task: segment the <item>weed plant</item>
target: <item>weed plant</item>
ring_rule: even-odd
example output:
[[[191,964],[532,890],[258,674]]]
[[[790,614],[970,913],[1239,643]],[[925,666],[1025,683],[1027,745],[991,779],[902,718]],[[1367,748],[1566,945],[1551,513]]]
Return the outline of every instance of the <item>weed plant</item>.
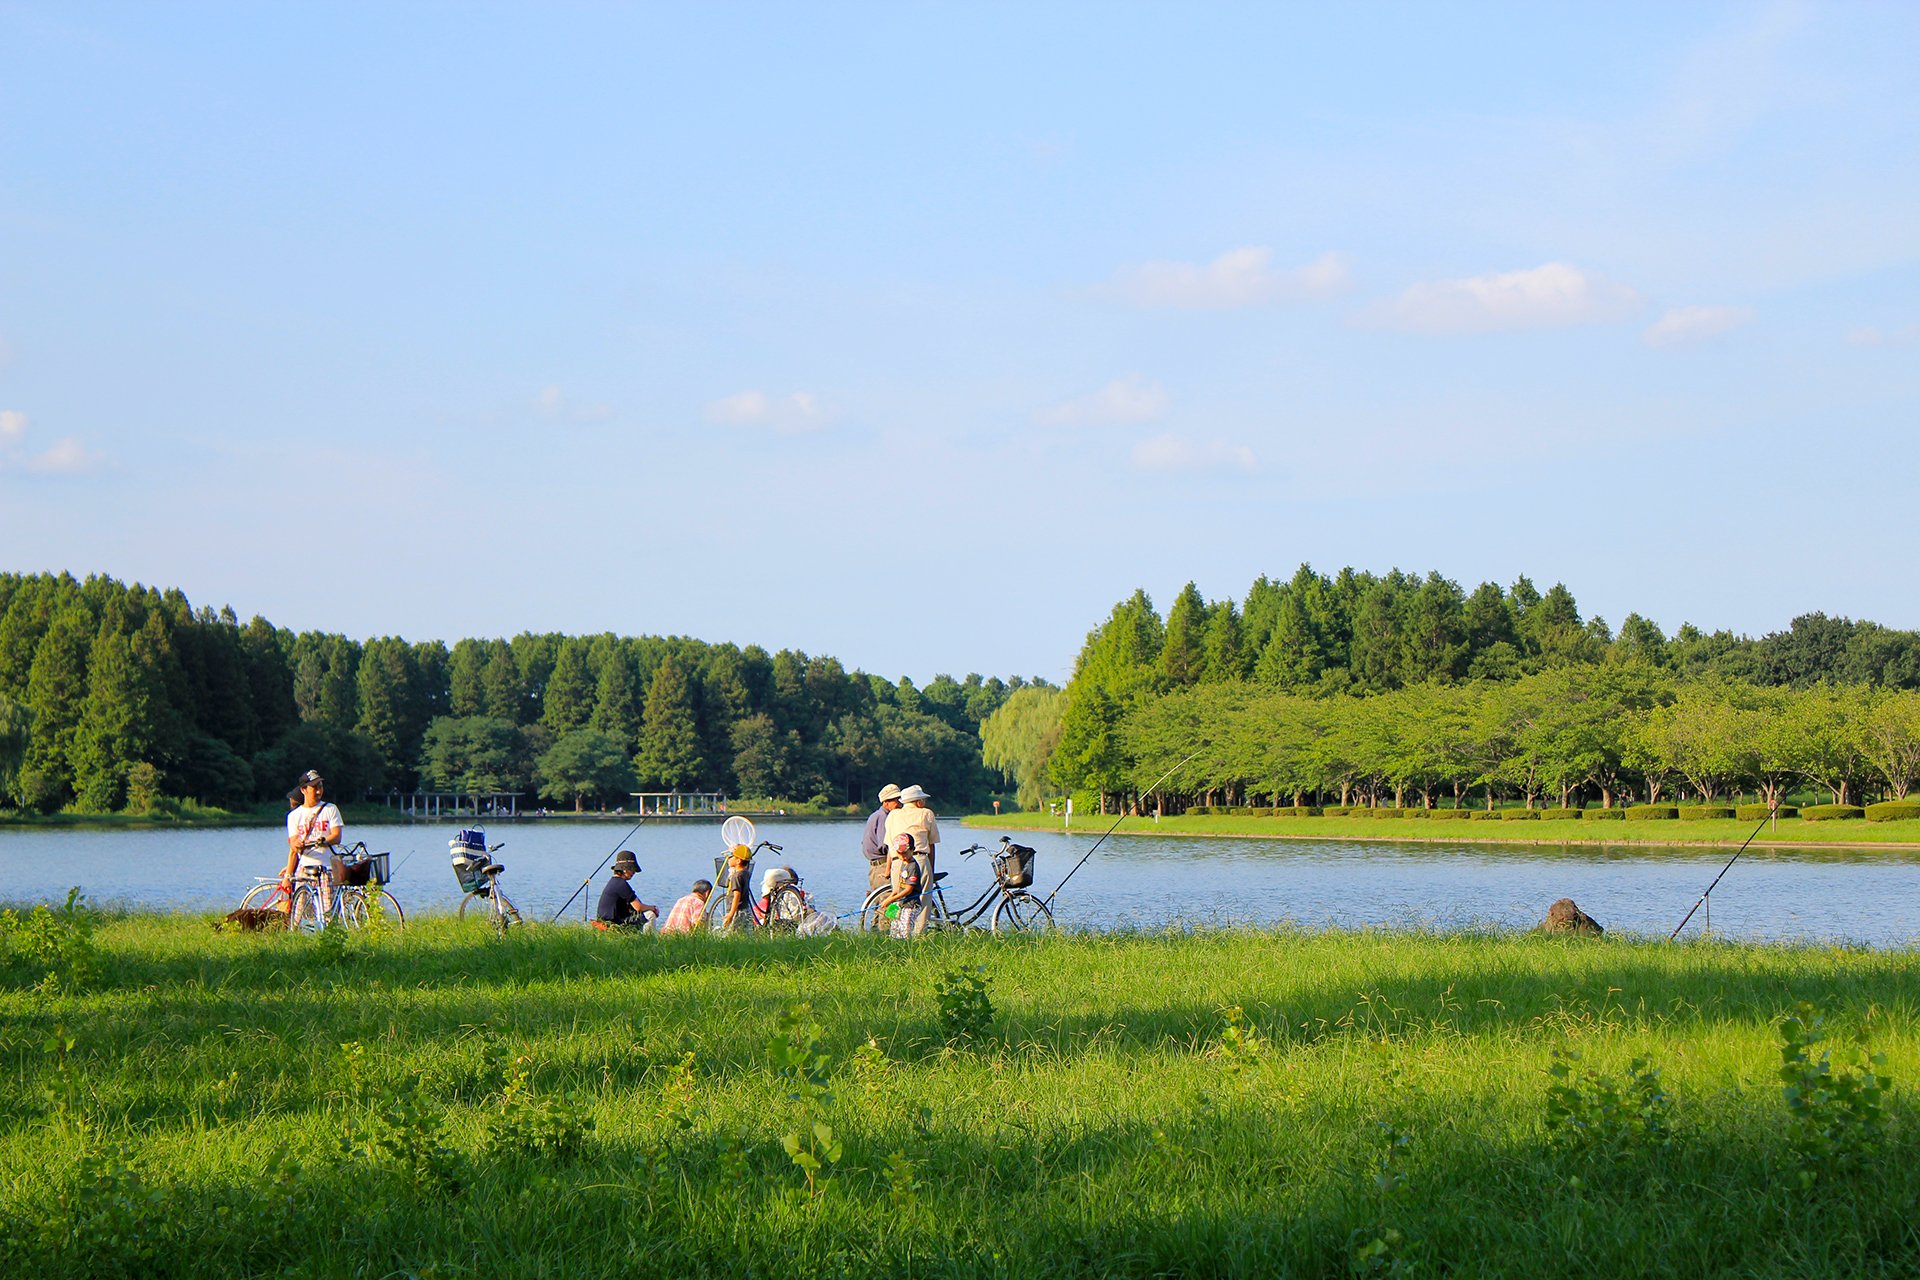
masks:
[[[1920,1154],[1905,1080],[1915,1059],[1920,960],[1914,952],[1415,932],[1226,931],[1114,936],[765,939],[637,938],[533,926],[504,939],[433,918],[343,946],[312,937],[217,934],[194,916],[90,916],[77,900],[69,927],[6,917],[0,954],[0,1244],[9,1274],[43,1276],[1263,1276],[1434,1275],[1911,1276],[1920,1270]],[[92,969],[50,957],[45,937],[84,938]]]

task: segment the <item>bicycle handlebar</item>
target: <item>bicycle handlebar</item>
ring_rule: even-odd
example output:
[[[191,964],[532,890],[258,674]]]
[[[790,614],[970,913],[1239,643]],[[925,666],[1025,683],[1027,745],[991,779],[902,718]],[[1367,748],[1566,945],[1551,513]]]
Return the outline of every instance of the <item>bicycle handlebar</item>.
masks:
[[[783,848],[768,841],[761,841],[754,851],[756,853],[761,849],[766,849],[778,854],[784,852]]]

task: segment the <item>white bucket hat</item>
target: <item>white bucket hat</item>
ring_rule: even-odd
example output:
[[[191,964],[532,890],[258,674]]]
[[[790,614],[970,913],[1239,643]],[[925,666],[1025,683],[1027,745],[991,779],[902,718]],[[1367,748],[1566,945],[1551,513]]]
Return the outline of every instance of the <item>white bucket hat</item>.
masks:
[[[917,784],[912,784],[901,792],[899,798],[904,802],[912,802],[930,799],[930,794]]]
[[[878,794],[878,800],[883,803],[890,800],[897,800],[901,798],[901,789],[896,785],[891,783],[882,787]]]

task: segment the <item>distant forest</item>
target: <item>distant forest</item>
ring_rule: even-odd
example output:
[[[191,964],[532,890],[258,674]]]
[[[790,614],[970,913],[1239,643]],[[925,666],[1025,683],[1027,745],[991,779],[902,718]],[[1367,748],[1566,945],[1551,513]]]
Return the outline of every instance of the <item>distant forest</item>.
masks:
[[[1770,793],[1786,776],[1820,784],[1841,799],[1864,788],[1906,795],[1905,764],[1871,765],[1877,754],[1909,750],[1898,744],[1920,688],[1920,634],[1813,612],[1758,640],[1684,624],[1674,636],[1635,613],[1614,629],[1599,617],[1583,618],[1572,592],[1559,583],[1543,594],[1524,576],[1507,589],[1486,582],[1469,594],[1438,574],[1318,573],[1305,565],[1289,580],[1258,579],[1243,600],[1208,601],[1189,583],[1163,618],[1143,591],[1120,603],[1088,637],[1066,690],[1020,692],[982,730],[987,759],[1016,781],[1023,804],[1076,790],[1097,798],[1137,796],[1159,772],[1204,743],[1208,750],[1158,793],[1161,800],[1202,802],[1216,795],[1392,795],[1475,792],[1489,806],[1499,796],[1532,803],[1544,788],[1566,805],[1586,797],[1611,803],[1617,790],[1659,793],[1664,777],[1682,778],[1700,795],[1746,788]],[[1880,689],[1887,697],[1797,699],[1792,715],[1839,756],[1821,762],[1793,757],[1783,734],[1761,765],[1750,740],[1767,724],[1786,724],[1789,703],[1744,695],[1740,689]],[[1672,724],[1698,708],[1698,728],[1684,748]]]
[[[979,725],[1028,681],[938,676],[926,689],[846,669],[831,657],[658,636],[524,634],[508,639],[413,642],[282,629],[257,615],[243,625],[232,610],[194,609],[181,592],[64,575],[0,575],[0,801],[34,811],[150,809],[178,798],[229,809],[279,797],[310,766],[326,774],[334,799],[411,788],[514,791],[563,805],[626,804],[632,790],[696,790],[829,805],[866,802],[884,782],[920,782],[948,809],[985,805],[1001,778],[983,765]]]

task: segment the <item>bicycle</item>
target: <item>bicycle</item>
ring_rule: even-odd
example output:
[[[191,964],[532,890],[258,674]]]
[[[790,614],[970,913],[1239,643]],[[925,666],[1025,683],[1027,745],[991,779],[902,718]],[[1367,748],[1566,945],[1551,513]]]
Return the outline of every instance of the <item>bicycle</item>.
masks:
[[[769,895],[764,910],[752,894],[752,877],[755,864],[751,856],[741,867],[738,876],[748,895],[744,923],[741,913],[736,913],[733,931],[764,929],[768,933],[793,933],[810,909],[798,879],[776,886]],[[728,857],[715,858],[715,883],[718,889],[710,898],[706,910],[706,926],[711,932],[724,929],[730,893],[726,880]],[[784,852],[780,846],[762,840],[752,851],[756,855],[763,849],[778,855]]]
[[[926,930],[977,928],[995,933],[1049,933],[1057,926],[1046,902],[1026,889],[1032,883],[1035,851],[1002,836],[1000,850],[990,851],[995,880],[978,899],[957,911],[946,905],[943,883],[949,872],[935,872],[932,888],[922,892],[922,904],[927,913]],[[870,890],[859,912],[859,930],[866,932],[888,931],[898,907],[880,905],[891,892],[889,884]],[[987,849],[977,844],[959,852],[966,859]],[[992,916],[988,926],[975,923],[991,910]]]
[[[485,859],[466,859],[455,866],[456,875],[466,892],[458,908],[457,919],[465,923],[469,918],[469,907],[475,907],[471,919],[490,925],[498,934],[505,935],[512,926],[524,924],[516,906],[500,887],[499,879],[506,867],[492,860],[492,855],[505,845],[501,842],[485,849]]]
[[[316,933],[331,921],[355,930],[369,927],[376,915],[383,921],[390,921],[396,929],[404,929],[405,919],[402,907],[384,887],[390,877],[388,853],[370,853],[363,842],[357,842],[343,853],[332,854],[330,903],[322,894],[318,880],[295,880],[288,895],[287,926],[290,931]]]

